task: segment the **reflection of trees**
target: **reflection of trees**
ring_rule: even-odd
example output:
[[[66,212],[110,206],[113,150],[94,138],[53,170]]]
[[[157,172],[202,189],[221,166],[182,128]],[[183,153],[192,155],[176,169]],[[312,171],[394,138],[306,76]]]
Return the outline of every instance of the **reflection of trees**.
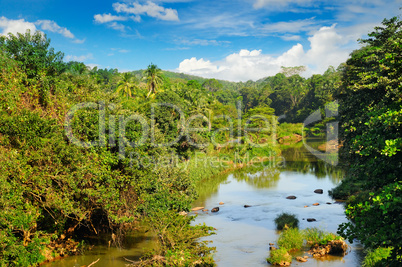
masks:
[[[223,174],[221,175],[217,175],[201,181],[197,184],[197,188],[198,198],[197,202],[203,203],[212,195],[218,191],[220,184],[225,183],[223,182],[227,180],[229,174]]]
[[[328,177],[335,183],[338,183],[342,180],[344,172],[340,167],[336,167],[319,160],[306,149],[301,142],[290,147],[286,147],[282,152],[282,156],[287,160],[282,164],[280,163],[266,162],[264,167],[248,167],[232,172],[233,177],[239,182],[243,182],[243,181],[257,189],[264,188],[271,188],[276,186],[279,180],[281,171],[296,171],[305,174],[310,174],[316,176],[318,179]],[[219,185],[223,183],[227,180],[229,173],[224,174],[205,179],[198,183],[197,187],[197,191],[199,195],[198,199],[199,203],[204,203],[204,201],[219,190]],[[312,147],[318,146],[318,143],[313,145],[309,143]]]
[[[280,170],[275,167],[267,167],[263,168],[261,167],[257,169],[252,169],[248,168],[241,171],[238,171],[233,174],[235,179],[239,182],[243,181],[252,186],[256,188],[266,188],[275,187],[279,180]]]
[[[340,182],[343,177],[343,170],[339,167],[333,166],[329,164],[318,159],[312,154],[302,145],[297,145],[288,148],[282,151],[282,156],[286,159],[286,163],[283,167],[285,170],[296,171],[307,174],[307,173],[315,175],[318,178],[324,178],[328,175],[332,181],[336,183]],[[312,147],[317,146],[318,142],[315,144],[308,144],[312,146]]]

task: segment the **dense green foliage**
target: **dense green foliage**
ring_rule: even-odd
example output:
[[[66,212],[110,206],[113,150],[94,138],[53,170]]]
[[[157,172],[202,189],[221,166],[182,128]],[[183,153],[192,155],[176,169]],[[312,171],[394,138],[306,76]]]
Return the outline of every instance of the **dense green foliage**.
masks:
[[[339,97],[341,122],[341,137],[343,144],[341,151],[342,160],[347,164],[346,179],[332,193],[334,197],[346,197],[352,195],[345,213],[353,222],[342,224],[338,232],[351,240],[357,238],[368,248],[393,247],[391,255],[381,264],[392,266],[400,266],[402,261],[402,204],[402,182],[401,178],[402,166],[402,140],[401,136],[402,122],[402,40],[402,22],[396,18],[384,20],[382,27],[376,27],[374,32],[369,34],[369,38],[361,41],[364,46],[352,53],[351,57],[345,64]]]
[[[63,54],[50,48],[50,40],[40,33],[0,36],[0,187],[0,265],[31,266],[50,258],[45,251],[66,239],[103,233],[116,236],[116,245],[133,229],[136,222],[147,220],[160,245],[144,263],[165,266],[213,266],[212,249],[196,239],[210,234],[211,227],[190,225],[191,217],[183,217],[179,212],[188,211],[197,196],[196,183],[222,171],[251,165],[255,162],[274,159],[280,152],[275,139],[302,134],[302,124],[289,124],[302,121],[319,108],[324,115],[323,107],[337,98],[340,102],[344,161],[349,163],[346,181],[332,193],[341,197],[360,192],[350,200],[346,214],[354,221],[341,226],[340,232],[349,239],[358,238],[369,248],[393,247],[389,262],[401,260],[401,188],[401,105],[401,22],[392,18],[362,43],[366,46],[354,52],[348,62],[337,69],[331,67],[322,75],[314,75],[307,79],[299,75],[305,67],[284,68],[282,73],[261,80],[235,83],[165,72],[152,63],[144,70],[120,74],[116,69],[91,69],[80,62],[63,62]],[[299,247],[301,235],[289,229],[283,237],[283,246],[290,249]],[[327,118],[308,133],[322,132]],[[315,231],[310,239],[330,238]],[[279,174],[274,172],[274,179],[257,181],[263,183],[277,181]],[[54,248],[51,252],[53,258],[61,252]],[[278,116],[288,123],[278,124]],[[294,228],[298,224],[294,220],[289,226]],[[299,240],[289,248],[293,239]]]

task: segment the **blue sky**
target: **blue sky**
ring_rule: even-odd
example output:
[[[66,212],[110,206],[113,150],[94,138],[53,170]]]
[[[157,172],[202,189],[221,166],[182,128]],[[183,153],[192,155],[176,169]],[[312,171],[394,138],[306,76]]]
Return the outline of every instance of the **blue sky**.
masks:
[[[280,66],[307,66],[306,76],[316,73],[323,73],[329,65],[337,66],[346,60],[351,51],[359,47],[357,39],[363,37],[384,19],[401,14],[402,0],[340,0],[336,1],[290,0],[246,0],[196,1],[190,0],[82,1],[38,0],[23,1],[13,0],[0,0],[0,34],[23,32],[27,29],[43,31],[52,41],[51,45],[58,51],[65,52],[65,61],[74,60],[81,61],[90,66],[97,66],[101,68],[116,68],[120,71],[144,69],[152,62],[162,69],[234,81],[256,80],[280,72]]]

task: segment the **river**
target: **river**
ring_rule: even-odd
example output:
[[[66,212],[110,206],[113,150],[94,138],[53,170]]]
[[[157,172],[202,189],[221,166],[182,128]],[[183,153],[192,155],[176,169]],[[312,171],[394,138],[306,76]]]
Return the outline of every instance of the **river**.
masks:
[[[199,197],[193,206],[202,206],[208,209],[219,207],[219,212],[198,212],[194,224],[205,224],[216,228],[216,234],[204,238],[213,242],[210,246],[215,246],[217,251],[214,257],[219,267],[248,266],[269,266],[265,260],[269,255],[269,243],[275,243],[279,234],[275,229],[274,218],[283,211],[295,214],[300,221],[299,228],[316,227],[335,233],[339,224],[347,221],[344,212],[344,205],[335,201],[328,196],[328,191],[337,185],[341,181],[343,174],[340,168],[334,167],[319,160],[306,150],[302,143],[292,146],[282,148],[284,160],[280,163],[267,162],[265,167],[248,168],[205,180],[198,185]],[[69,267],[88,265],[95,260],[101,259],[95,266],[126,266],[127,262],[125,259],[136,260],[144,253],[144,249],[152,247],[152,238],[138,232],[138,236],[132,236],[123,249],[99,245],[84,255],[68,257],[62,260],[42,265],[48,267],[52,266]],[[362,258],[362,246],[355,242],[346,256],[342,257],[330,256],[323,259],[314,259],[310,257],[306,263],[292,263],[295,265],[321,267],[349,267],[360,266]],[[323,189],[323,194],[315,194],[314,189]],[[291,200],[285,198],[290,195],[294,195],[297,199]],[[315,218],[316,222],[307,222],[306,218]],[[310,142],[309,146],[316,147],[318,142]],[[320,203],[314,207],[312,203]],[[243,207],[250,204],[249,208]],[[223,206],[218,204],[224,202]]]
[[[275,228],[274,220],[277,215],[283,212],[294,213],[300,221],[299,228],[316,227],[328,231],[336,233],[339,224],[347,221],[344,212],[344,205],[330,198],[327,191],[332,189],[341,181],[343,174],[342,170],[318,160],[300,143],[298,145],[284,149],[282,154],[286,160],[280,164],[267,164],[269,167],[248,169],[205,181],[200,186],[201,196],[194,205],[204,207],[209,210],[214,207],[219,207],[219,211],[215,213],[207,212],[199,212],[194,224],[204,223],[215,228],[217,234],[204,238],[213,242],[210,246],[215,246],[217,250],[214,258],[219,267],[234,266],[268,266],[266,259],[269,255],[269,243],[275,243],[279,235]],[[361,266],[362,254],[362,246],[356,242],[351,245],[350,252],[343,257],[329,256],[324,259],[315,259],[310,257],[306,263],[292,263],[304,266],[348,267]],[[323,189],[323,194],[314,193],[314,189]],[[285,198],[291,195],[297,196],[293,201]],[[316,222],[307,222],[306,218],[315,218]],[[311,147],[318,146],[316,142],[311,142]],[[313,207],[314,202],[320,204]],[[252,206],[245,209],[244,205]],[[225,204],[219,205],[220,201]]]

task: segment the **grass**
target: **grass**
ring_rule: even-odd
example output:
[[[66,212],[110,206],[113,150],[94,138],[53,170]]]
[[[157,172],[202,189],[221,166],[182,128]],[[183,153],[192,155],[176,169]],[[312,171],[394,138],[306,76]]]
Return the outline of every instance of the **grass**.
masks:
[[[310,245],[317,244],[323,245],[328,243],[329,241],[334,240],[339,240],[342,238],[341,237],[329,232],[324,231],[318,228],[305,228],[307,229],[303,230],[303,235],[306,242],[306,244]]]
[[[296,217],[296,215],[288,213],[282,213],[275,218],[275,222],[277,230],[282,230],[285,228],[298,228],[299,221]]]
[[[277,136],[278,138],[286,136],[290,136],[294,134],[297,134],[302,135],[302,123],[280,123],[277,129]]]
[[[297,228],[290,228],[282,232],[278,239],[277,243],[281,249],[282,248],[283,248],[289,251],[292,250],[297,250],[302,248],[304,243],[304,238],[303,231],[301,231]]]
[[[292,257],[285,248],[281,248],[279,249],[270,251],[270,255],[267,259],[267,262],[274,265],[279,265],[284,262],[290,262],[292,261]]]

